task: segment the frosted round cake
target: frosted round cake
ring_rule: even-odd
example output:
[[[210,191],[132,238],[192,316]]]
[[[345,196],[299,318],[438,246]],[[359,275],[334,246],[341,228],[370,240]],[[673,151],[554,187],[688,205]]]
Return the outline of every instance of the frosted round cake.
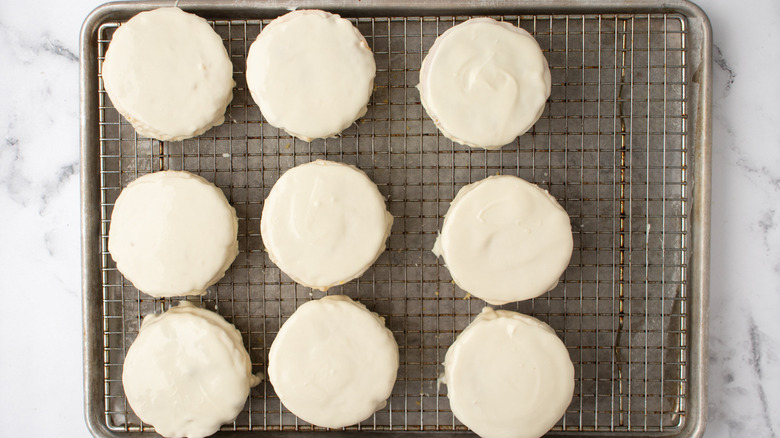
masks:
[[[440,235],[432,252],[443,258],[455,283],[469,293],[494,305],[534,298],[555,287],[571,258],[573,243],[570,220],[566,212],[548,192],[516,176],[503,175],[490,177],[463,187],[452,202],[446,214]]]
[[[510,24],[484,17],[471,19],[449,29],[437,38],[421,65],[419,90],[422,104],[443,135],[460,144],[489,149],[497,149],[524,133],[540,118],[551,89],[551,78],[548,64],[536,40],[526,31]]]
[[[144,319],[137,337],[127,352],[123,367],[122,381],[128,402],[140,419],[154,426],[157,433],[166,437],[180,437],[199,438],[214,434],[222,424],[233,421],[243,408],[251,387],[257,385],[261,380],[251,373],[251,360],[243,345],[240,332],[216,313],[183,302],[165,313],[149,315]]]
[[[352,23],[334,14],[319,10],[297,10],[277,18],[264,28],[248,52],[246,77],[248,87],[263,116],[270,124],[306,141],[335,136],[365,114],[372,91],[376,68],[373,55],[364,37]]]
[[[318,160],[292,168],[284,173],[274,185],[264,204],[261,219],[261,235],[270,259],[285,273],[295,281],[308,287],[325,291],[331,287],[343,284],[363,274],[374,262],[385,249],[385,242],[389,235],[393,220],[392,215],[386,211],[384,199],[373,182],[360,170],[350,165],[322,160]]]
[[[163,171],[145,175],[130,183],[119,195],[112,212],[108,240],[108,249],[119,271],[141,291],[155,297],[165,297],[204,294],[207,288],[222,278],[238,253],[237,231],[238,223],[234,208],[230,205],[221,190],[203,178],[185,171]]]
[[[300,306],[282,326],[270,349],[269,356],[268,377],[281,401],[293,414],[314,425],[332,428],[345,427],[365,420],[377,410],[384,407],[395,383],[399,360],[398,347],[391,332],[385,327],[383,319],[360,304],[343,295],[335,295],[308,302]]]
[[[574,368],[566,348],[551,327],[535,318],[515,312],[486,308],[458,337],[446,353],[444,378],[451,409],[456,418],[483,438],[539,438],[551,429],[566,411],[573,397],[574,383]]]
[[[117,111],[129,121],[140,135],[157,139],[177,141],[199,135],[212,127],[223,123],[226,108],[232,99],[232,89],[235,84],[232,78],[233,67],[221,38],[204,19],[174,7],[168,7],[140,13],[118,28],[113,35],[102,65],[102,77],[105,89]]]

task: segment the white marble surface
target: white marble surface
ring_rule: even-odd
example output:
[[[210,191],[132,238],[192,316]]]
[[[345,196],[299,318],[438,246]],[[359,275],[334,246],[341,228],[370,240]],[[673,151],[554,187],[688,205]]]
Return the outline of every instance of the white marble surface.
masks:
[[[38,1],[0,1],[0,203],[0,384],[0,428],[3,436],[44,436],[87,437],[82,411],[81,308],[79,246],[78,119],[78,32],[85,15],[102,0]],[[780,1],[756,0],[735,3],[729,0],[699,0],[713,23],[715,46],[713,125],[712,261],[710,328],[709,422],[706,437],[780,437],[780,201],[780,83],[776,78],[780,63]]]

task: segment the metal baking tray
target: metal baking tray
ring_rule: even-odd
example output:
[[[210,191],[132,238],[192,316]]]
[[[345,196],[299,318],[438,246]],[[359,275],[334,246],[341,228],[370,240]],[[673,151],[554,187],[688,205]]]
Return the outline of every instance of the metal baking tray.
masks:
[[[179,7],[207,18],[223,39],[235,66],[236,89],[224,124],[194,139],[166,143],[140,137],[116,111],[101,86],[101,61],[116,27],[140,11],[174,4],[170,2],[121,2],[100,6],[84,21],[81,42],[81,152],[85,406],[87,423],[95,436],[152,436],[153,428],[140,422],[126,403],[121,383],[122,361],[144,315],[169,308],[177,299],[155,299],[140,293],[118,273],[107,251],[107,233],[113,203],[122,188],[140,175],[165,168],[193,171],[220,186],[238,211],[240,254],[225,277],[195,303],[220,313],[240,329],[256,370],[263,373],[273,335],[299,304],[324,294],[295,284],[267,259],[258,230],[262,202],[281,173],[296,165],[322,157],[359,166],[376,182],[396,220],[385,253],[361,278],[331,291],[347,294],[385,317],[399,344],[401,364],[389,405],[361,424],[338,431],[327,431],[299,420],[281,405],[268,381],[253,389],[242,414],[221,432],[222,436],[373,433],[385,435],[469,433],[449,410],[445,387],[436,386],[447,347],[484,305],[453,285],[447,270],[430,251],[450,201],[461,186],[498,173],[517,175],[542,186],[558,199],[572,218],[575,247],[571,263],[557,288],[535,300],[502,306],[536,316],[553,326],[570,350],[576,372],[575,398],[551,436],[701,436],[705,422],[706,349],[709,254],[711,42],[709,21],[698,7],[682,0],[609,2],[583,1],[384,1],[380,0],[180,2]],[[530,30],[543,49],[552,70],[553,91],[543,116],[531,131],[500,150],[484,151],[457,145],[441,136],[422,108],[416,88],[420,63],[438,34],[470,17],[487,15]],[[326,9],[351,19],[365,36],[377,59],[376,88],[366,115],[337,138],[304,143],[268,125],[247,92],[244,71],[247,49],[265,24],[294,7]]]

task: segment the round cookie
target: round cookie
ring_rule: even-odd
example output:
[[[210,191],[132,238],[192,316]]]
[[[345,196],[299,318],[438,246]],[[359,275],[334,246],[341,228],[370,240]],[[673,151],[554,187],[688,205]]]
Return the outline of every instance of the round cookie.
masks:
[[[322,160],[318,160],[292,168],[284,173],[274,185],[264,204],[261,220],[261,235],[270,259],[285,273],[295,281],[305,286],[324,291],[331,287],[343,284],[363,274],[376,260],[383,251],[393,222],[393,215],[386,211],[384,200],[376,186],[363,171],[346,164]]]
[[[570,261],[573,245],[570,220],[566,212],[548,192],[516,176],[503,175],[490,177],[461,188],[446,213],[441,232],[432,251],[443,258],[455,283],[469,293],[494,305],[534,298],[554,288]]]
[[[174,7],[168,7],[140,13],[119,27],[114,33],[102,65],[102,76],[104,87],[114,106],[133,126],[140,135],[157,139],[176,141],[200,135],[211,127],[223,124],[226,108],[232,99],[232,89],[235,84],[232,78],[233,67],[221,38],[204,19]]]
[[[524,133],[540,118],[551,89],[551,78],[548,64],[536,40],[526,31],[510,24],[484,17],[471,19],[451,28],[438,37],[422,63],[419,88],[422,104],[444,136],[460,144],[488,149],[497,149]]]
[[[268,377],[281,401],[293,414],[314,425],[332,428],[346,427],[369,418],[375,411],[384,407],[395,383],[399,361],[398,347],[391,332],[385,327],[383,319],[360,304],[343,295],[335,295],[307,302],[299,307],[282,326],[272,344],[269,354]]]
[[[128,402],[140,419],[154,426],[157,433],[166,437],[178,437],[201,438],[215,433],[222,424],[233,421],[243,408],[251,387],[257,385],[261,380],[251,373],[251,360],[243,345],[239,331],[216,313],[183,302],[165,313],[149,315],[144,319],[137,337],[127,352],[123,367],[122,381]]]
[[[334,14],[319,10],[297,10],[277,18],[264,28],[250,48],[247,59],[247,85],[264,118],[272,125],[306,141],[335,136],[365,114],[372,91],[376,68],[373,55],[364,37],[352,23]]]
[[[108,249],[119,271],[141,291],[155,297],[165,297],[204,294],[207,288],[222,278],[238,253],[237,231],[238,223],[235,210],[228,202],[221,190],[203,178],[185,171],[163,171],[145,175],[132,182],[120,193],[113,208],[108,238]]]
[[[572,400],[574,387],[574,368],[566,348],[551,327],[535,318],[515,312],[486,308],[457,338],[446,353],[444,378],[451,409],[456,418],[483,438],[538,438],[545,434],[562,417]]]

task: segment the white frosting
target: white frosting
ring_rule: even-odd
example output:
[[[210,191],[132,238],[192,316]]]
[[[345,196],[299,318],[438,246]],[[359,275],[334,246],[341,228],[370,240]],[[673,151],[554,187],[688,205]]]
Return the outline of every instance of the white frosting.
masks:
[[[306,141],[335,136],[365,114],[372,91],[376,68],[373,55],[364,37],[349,21],[321,10],[297,10],[277,18],[264,28],[250,48],[247,59],[246,79],[248,87],[263,116],[270,124]]]
[[[494,305],[534,298],[555,287],[571,258],[573,243],[570,220],[566,212],[548,192],[516,176],[494,176],[463,187],[452,202],[447,213],[433,252],[443,258],[455,283],[469,293]]]
[[[221,38],[204,19],[176,8],[162,8],[140,13],[118,28],[114,34],[102,66],[102,75],[104,86],[115,107],[133,126],[140,135],[163,140],[180,140],[199,135],[212,127],[223,123],[226,107],[232,99],[232,89],[235,84],[232,78],[233,67]]]
[[[109,232],[108,249],[120,272],[140,290],[155,297],[163,297],[204,294],[208,287],[220,279],[238,254],[237,230],[238,224],[235,211],[220,189],[201,177],[184,171],[164,171],[145,175],[130,183],[120,194],[114,205]]]
[[[360,276],[368,269],[385,249],[385,241],[389,235],[393,220],[392,215],[386,211],[384,200],[376,186],[361,170],[346,164],[322,160],[319,160],[294,167],[283,174],[276,183],[265,201],[261,219],[261,233],[264,244],[272,261],[295,281],[306,286],[324,291],[333,286],[340,285]]]
[[[566,348],[551,327],[535,318],[515,312],[486,308],[457,338],[447,352],[445,358],[445,380],[451,409],[456,418],[483,438],[538,438],[545,434],[563,416],[573,397],[574,383],[574,368]]]
[[[461,144],[489,149],[499,148],[525,132],[540,118],[551,89],[551,79],[548,65],[537,42],[527,31],[509,24],[484,17],[471,19],[448,30],[437,38],[422,64],[419,88],[423,105],[443,135]]]
[[[251,360],[243,345],[240,332],[216,313],[182,302],[180,305],[162,314],[149,315],[144,319],[137,338],[130,347],[124,362],[122,380],[127,399],[134,412],[146,423],[153,425],[158,433],[166,437],[181,437],[198,438],[214,434],[221,425],[235,419],[243,407],[251,387],[257,385],[261,380],[251,373]]]
[[[399,361],[398,347],[391,332],[384,325],[383,319],[342,294],[307,302],[300,306],[281,328],[270,349],[269,356],[268,377],[281,401],[293,414],[314,425],[332,428],[344,427],[363,421],[385,405],[395,383]]]

